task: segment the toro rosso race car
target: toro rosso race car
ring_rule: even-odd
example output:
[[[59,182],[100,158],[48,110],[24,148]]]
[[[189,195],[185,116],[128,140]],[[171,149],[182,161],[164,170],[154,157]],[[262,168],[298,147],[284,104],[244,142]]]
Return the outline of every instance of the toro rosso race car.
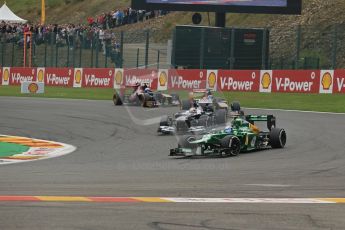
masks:
[[[287,136],[285,130],[280,128],[276,128],[276,118],[272,115],[264,115],[258,116],[252,115],[248,115],[244,117],[237,117],[232,121],[232,125],[220,130],[214,130],[205,134],[200,138],[194,135],[184,136],[179,140],[178,147],[170,150],[170,156],[222,156],[220,157],[236,156],[241,152],[245,152],[273,148],[282,148],[286,145]],[[261,131],[254,123],[259,121],[266,121],[267,125],[268,131]]]
[[[175,106],[180,105],[179,95],[175,94],[164,94],[161,92],[154,92],[148,87],[147,83],[137,83],[133,85],[121,86],[120,90],[115,92],[113,96],[113,101],[116,106],[125,104],[130,105],[134,105],[146,107],[156,107],[162,105],[166,105]]]
[[[224,126],[227,121],[229,107],[226,101],[222,99],[213,97],[210,91],[196,91],[204,93],[204,97],[200,99],[194,99],[194,94],[190,94],[189,100],[181,100],[181,111],[177,113],[172,117],[170,116],[163,116],[159,124],[158,133],[165,134],[177,134],[194,133],[198,133],[202,132],[211,127],[222,125]],[[240,106],[238,102],[236,102],[231,105],[231,110],[236,109],[238,113],[240,110]]]

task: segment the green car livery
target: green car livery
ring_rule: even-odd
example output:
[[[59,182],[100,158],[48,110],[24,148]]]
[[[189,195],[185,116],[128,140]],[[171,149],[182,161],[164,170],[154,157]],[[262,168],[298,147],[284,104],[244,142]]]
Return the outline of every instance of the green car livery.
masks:
[[[203,135],[201,138],[194,135],[184,136],[180,138],[178,148],[170,149],[170,156],[221,156],[225,157],[238,155],[239,153],[272,148],[282,148],[285,146],[287,138],[285,130],[280,128],[276,128],[276,118],[272,115],[262,115],[258,116],[254,115],[246,115],[248,116],[238,117],[232,121],[231,125],[221,130],[213,130]],[[254,124],[257,122],[266,122],[268,131],[262,131]]]

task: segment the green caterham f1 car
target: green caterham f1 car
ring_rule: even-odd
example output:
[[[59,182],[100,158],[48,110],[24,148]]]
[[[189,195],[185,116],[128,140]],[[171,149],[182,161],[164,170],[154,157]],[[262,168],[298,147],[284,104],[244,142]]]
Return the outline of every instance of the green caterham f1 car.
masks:
[[[272,115],[261,115],[259,116],[251,115],[241,117],[237,117],[232,121],[231,126],[227,126],[225,129],[219,130],[213,130],[205,134],[200,138],[194,135],[184,136],[180,138],[178,148],[170,149],[170,156],[218,156],[225,157],[238,155],[241,152],[245,152],[273,148],[282,148],[286,145],[287,136],[285,130],[280,128],[276,128],[276,118]],[[267,122],[267,131],[261,131],[255,124],[258,122]]]

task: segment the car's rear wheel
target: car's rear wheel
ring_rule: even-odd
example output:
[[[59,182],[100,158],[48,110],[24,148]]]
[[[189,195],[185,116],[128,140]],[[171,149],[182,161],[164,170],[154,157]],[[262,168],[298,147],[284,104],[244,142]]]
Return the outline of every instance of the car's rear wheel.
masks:
[[[160,125],[161,126],[171,126],[171,118],[168,116],[164,116],[161,118]]]
[[[223,151],[222,156],[227,157],[232,156],[236,156],[240,153],[241,149],[241,143],[239,138],[235,136],[231,136],[229,135],[220,140],[221,147],[224,148],[224,153]]]
[[[227,117],[227,110],[223,109],[218,109],[220,110],[216,110],[215,113],[215,124],[218,125],[222,125],[226,123]]]
[[[150,95],[146,93],[142,94],[142,103],[143,107],[148,107],[150,108],[155,107],[155,99]]]
[[[153,96],[156,101],[162,104],[164,104],[165,100],[165,98],[164,98],[162,93],[160,92],[156,92],[152,95],[155,95]]]
[[[236,112],[240,112],[241,111],[241,107],[239,102],[235,101],[231,103],[231,111]]]
[[[191,102],[188,100],[182,100],[181,105],[181,110],[189,110],[192,106]]]
[[[118,106],[123,104],[122,100],[121,100],[120,96],[116,91],[113,96],[113,102],[115,106]]]
[[[286,133],[284,129],[276,128],[272,128],[270,132],[270,139],[269,137],[271,147],[274,148],[284,148],[286,144],[287,138],[287,137]]]

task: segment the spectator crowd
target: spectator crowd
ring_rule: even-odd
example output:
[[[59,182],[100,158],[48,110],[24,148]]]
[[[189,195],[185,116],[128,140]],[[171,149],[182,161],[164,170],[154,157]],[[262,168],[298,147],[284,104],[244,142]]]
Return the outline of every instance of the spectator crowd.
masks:
[[[2,42],[15,43],[22,47],[24,43],[24,33],[31,32],[33,37],[28,37],[26,42],[30,45],[31,39],[35,46],[36,45],[45,44],[53,44],[59,46],[67,46],[72,50],[75,48],[92,49],[97,48],[105,55],[109,55],[120,52],[120,48],[119,39],[111,29],[128,24],[131,24],[144,21],[155,17],[164,15],[168,12],[160,11],[151,11],[147,12],[143,10],[139,10],[137,11],[130,8],[127,8],[123,10],[115,10],[108,13],[103,13],[95,17],[87,17],[87,23],[75,25],[76,24],[49,24],[45,25],[22,24],[0,22],[0,29]]]

